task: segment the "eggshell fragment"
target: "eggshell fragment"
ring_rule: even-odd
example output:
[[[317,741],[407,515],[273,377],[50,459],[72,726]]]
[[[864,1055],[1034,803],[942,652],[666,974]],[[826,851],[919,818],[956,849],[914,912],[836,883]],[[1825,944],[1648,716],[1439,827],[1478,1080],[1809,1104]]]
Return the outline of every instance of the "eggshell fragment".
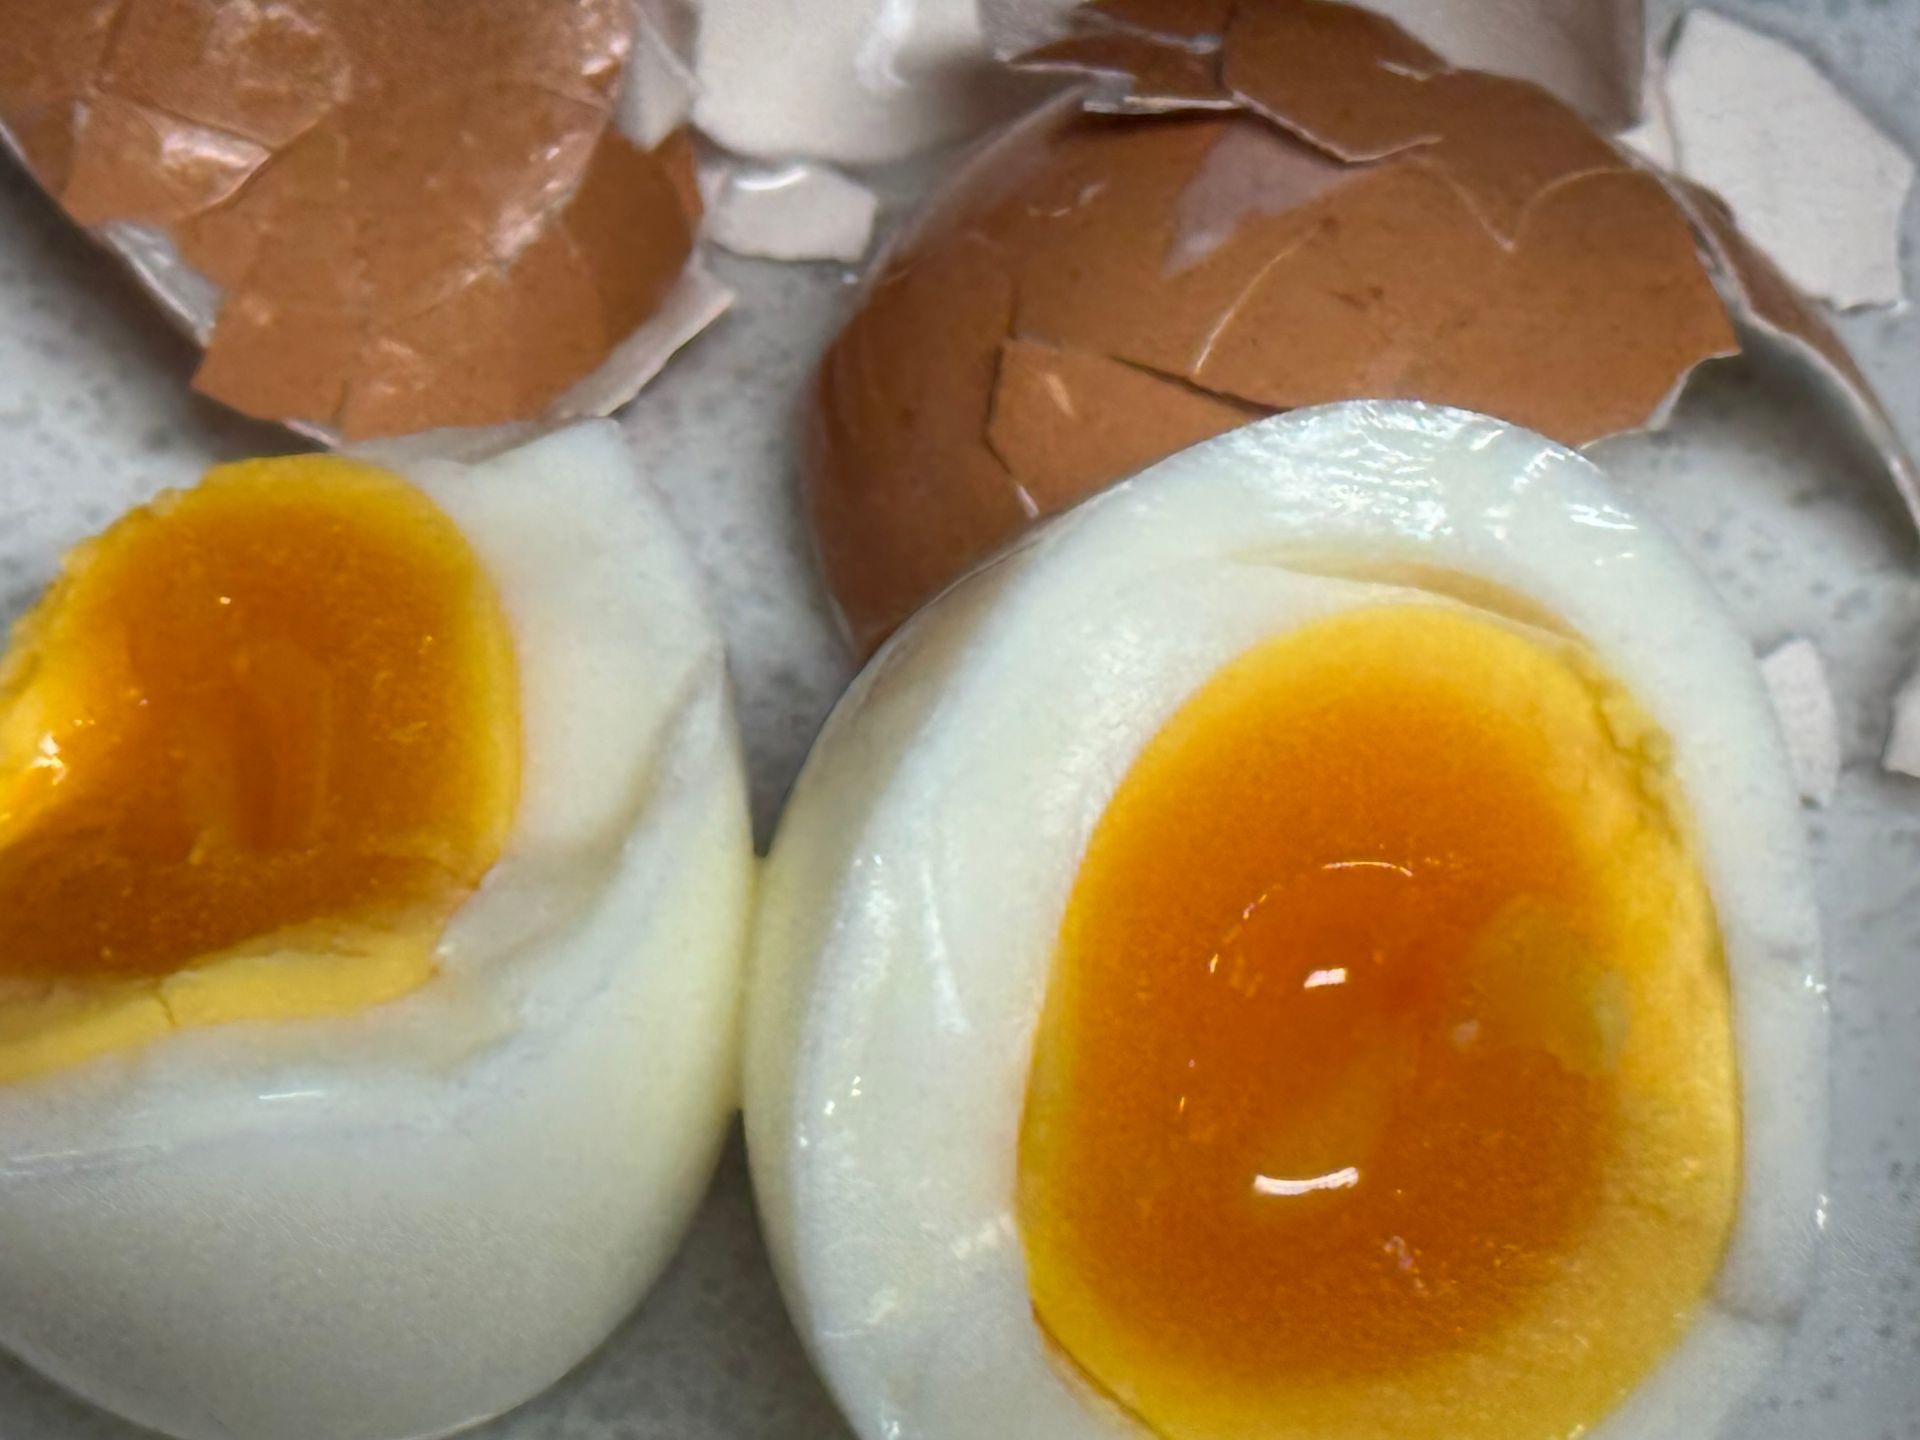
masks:
[[[808,162],[795,162],[780,166],[730,165],[713,174],[707,223],[707,237],[734,253],[780,260],[859,260],[868,248],[878,204],[874,191],[832,167]]]
[[[1703,8],[1684,17],[1664,67],[1663,86],[1679,170],[1724,197],[1740,227],[1800,290],[1842,306],[1895,304],[1903,298],[1899,245],[1900,219],[1914,172],[1914,162],[1803,55],[1783,42]]]
[[[1892,722],[1888,740],[1882,755],[1882,766],[1890,771],[1920,778],[1920,667],[1917,667],[1896,693],[1892,708]]]
[[[630,0],[590,0],[558,9],[529,0],[488,7],[486,22],[428,0],[295,0],[269,7],[232,7],[209,0],[152,0],[138,4],[28,0],[12,8],[0,71],[0,132],[70,215],[123,254],[206,347],[195,387],[238,409],[328,437],[360,438],[569,413],[569,388],[609,366],[595,393],[628,396],[689,333],[648,322],[670,310],[686,325],[713,312],[718,286],[687,273],[696,219],[673,172],[674,98],[642,104],[636,78],[620,93],[637,23]],[[661,67],[658,27],[642,20],[643,50]],[[639,144],[615,127],[616,113],[647,137]],[[644,352],[627,343],[645,329]]]
[[[1823,808],[1831,802],[1837,785],[1841,762],[1838,722],[1834,697],[1819,650],[1806,638],[1795,638],[1782,643],[1760,659],[1760,670],[1781,729],[1798,790],[1803,799]]]
[[[1263,412],[1360,396],[1408,396],[1462,405],[1521,422],[1572,445],[1658,422],[1693,366],[1736,347],[1685,211],[1649,176],[1542,90],[1513,80],[1458,70],[1384,19],[1350,7],[1285,0],[1244,6],[1133,0],[1081,10],[1075,34],[1040,51],[1030,63],[1092,80],[1092,106],[1131,113],[1089,116],[1068,105],[1041,112],[985,151],[894,249],[823,366],[810,504],[825,571],[858,648],[870,648],[918,603],[1022,528],[1178,446]]]
[[[621,132],[649,150],[659,146],[686,124],[691,113],[697,83],[691,65],[692,17],[677,10],[670,0],[639,0],[636,9],[633,51],[619,91],[616,122]]]

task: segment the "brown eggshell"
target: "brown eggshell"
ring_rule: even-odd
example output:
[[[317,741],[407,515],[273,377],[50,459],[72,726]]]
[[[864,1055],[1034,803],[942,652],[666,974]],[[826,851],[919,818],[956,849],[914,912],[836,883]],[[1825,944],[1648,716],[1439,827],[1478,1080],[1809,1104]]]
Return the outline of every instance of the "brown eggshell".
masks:
[[[0,130],[67,213],[122,249],[128,223],[158,229],[145,243],[189,299],[143,264],[142,275],[204,341],[195,388],[247,413],[345,440],[538,418],[604,365],[655,313],[688,266],[698,204],[684,132],[645,150],[614,129],[616,93],[636,25],[631,0],[495,0],[482,15],[434,0],[293,0],[257,8],[205,0],[18,0],[9,6],[0,62]]]
[[[1613,147],[1567,107],[1532,84],[1468,71],[1455,71],[1381,17],[1339,6],[1284,4],[1243,6],[1234,16],[1224,51],[1223,79],[1244,103],[1305,140],[1352,162],[1406,153],[1457,185],[1503,240],[1514,235],[1525,208],[1546,186],[1589,169],[1618,169],[1623,162]],[[1316,56],[1313,66],[1298,63],[1306,52]]]
[[[1283,0],[1238,5],[1112,0],[1082,12],[1077,33],[1037,57],[1096,81],[1093,104],[1123,93],[1131,115],[1049,112],[990,148],[898,243],[821,371],[819,434],[807,491],[824,570],[857,648],[869,650],[921,602],[1033,522],[1188,444],[1272,410],[1362,396],[1432,399],[1504,416],[1574,445],[1658,421],[1678,385],[1700,360],[1734,351],[1733,332],[1683,207],[1557,101],[1527,83],[1454,70],[1385,20],[1340,5]],[[1238,108],[1209,111],[1215,81]]]
[[[1249,105],[1314,144],[1349,162],[1379,158],[1437,139],[1440,116],[1428,100],[1426,80],[1448,69],[1440,58],[1385,19],[1353,6],[1284,3],[1236,7],[1222,51],[1222,82]]]
[[[99,67],[123,0],[21,0],[9,6],[4,44],[0,44],[0,133],[48,191],[57,196],[69,186],[82,118],[75,114],[75,102]]]
[[[1574,445],[1645,425],[1660,416],[1700,359],[1728,353],[1734,340],[1724,313],[1707,302],[1710,284],[1697,268],[1693,235],[1652,176],[1615,169],[1578,176],[1545,192],[1531,209],[1487,299],[1404,375],[1399,393],[1495,413]]]
[[[1060,511],[1117,476],[1128,474],[1159,458],[1271,412],[1097,354],[1010,339],[1002,345],[987,435],[989,444],[1014,481],[1030,519]]]
[[[1268,262],[1284,235],[1298,230],[1291,213],[1252,217],[1210,255],[1175,271],[1166,263],[1178,239],[1181,199],[1209,153],[1233,128],[1257,123],[1238,116],[1229,119],[1185,118],[1161,122],[1113,119],[1078,122],[1060,133],[1057,165],[1028,184],[990,221],[1019,277],[1016,332],[1021,335],[1086,348],[1145,367],[1184,375],[1204,353],[1211,330]]]
[[[1409,372],[1498,295],[1506,255],[1494,237],[1467,209],[1459,193],[1425,167],[1395,162],[1374,168],[1311,205],[1303,233],[1275,251],[1231,307],[1219,314],[1192,377],[1199,384],[1279,409],[1356,397],[1401,395],[1413,389]]]
[[[826,354],[820,375],[811,474],[833,476],[833,483],[809,487],[809,511],[823,569],[862,650],[876,645],[892,622],[955,575],[957,557],[984,554],[1018,532],[1032,518],[986,439],[1001,345],[1009,333],[1013,303],[1012,279],[993,251],[964,237],[930,247],[890,269]]]
[[[1098,0],[1084,8],[1083,13],[1102,22],[1109,22],[1157,35],[1187,41],[1221,36],[1234,9],[1234,0]]]

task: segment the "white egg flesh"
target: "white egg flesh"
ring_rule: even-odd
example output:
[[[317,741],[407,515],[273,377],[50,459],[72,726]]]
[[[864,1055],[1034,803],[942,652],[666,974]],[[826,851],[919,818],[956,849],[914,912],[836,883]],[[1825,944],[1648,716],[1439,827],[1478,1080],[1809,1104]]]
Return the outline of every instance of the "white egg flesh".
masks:
[[[754,1171],[779,1271],[802,1333],[863,1436],[1088,1438],[1145,1431],[1165,1439],[1709,1435],[1777,1344],[1806,1284],[1821,1166],[1825,1060],[1817,933],[1792,782],[1751,653],[1685,561],[1579,458],[1495,421],[1420,406],[1358,403],[1268,421],[1185,452],[1061,519],[934,604],[876,659],[828,724],[797,788],[770,863],[749,1001],[748,1124]]]
[[[16,629],[0,689],[0,1344],[100,1405],[174,1436],[378,1440],[448,1433],[515,1405],[550,1383],[606,1336],[669,1258],[709,1176],[734,1098],[738,1006],[753,861],[722,649],[692,569],[610,425],[592,423],[474,465],[417,461],[392,470],[328,456],[245,463],[126,517],[69,557],[61,578]]]

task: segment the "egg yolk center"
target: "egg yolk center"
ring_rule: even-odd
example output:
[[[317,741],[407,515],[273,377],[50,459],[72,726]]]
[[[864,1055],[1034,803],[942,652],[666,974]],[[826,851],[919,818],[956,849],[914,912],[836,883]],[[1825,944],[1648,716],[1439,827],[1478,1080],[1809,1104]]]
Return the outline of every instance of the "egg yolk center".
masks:
[[[429,978],[440,928],[499,855],[516,804],[519,757],[518,695],[510,637],[492,584],[454,523],[412,485],[369,465],[316,455],[219,467],[193,489],[164,495],[72,552],[42,602],[19,621],[0,671],[0,1080],[15,1079],[144,1042],[178,1025],[339,1013],[394,997]]]
[[[1682,1331],[1715,1274],[1734,1215],[1740,1134],[1727,982],[1711,907],[1686,835],[1661,736],[1575,642],[1490,615],[1438,605],[1385,605],[1316,622],[1253,648],[1196,692],[1142,751],[1096,826],[1069,898],[1035,1044],[1020,1144],[1017,1207],[1036,1318],[1071,1367],[1167,1440],[1233,1436],[1542,1439],[1574,1435],[1614,1406]]]

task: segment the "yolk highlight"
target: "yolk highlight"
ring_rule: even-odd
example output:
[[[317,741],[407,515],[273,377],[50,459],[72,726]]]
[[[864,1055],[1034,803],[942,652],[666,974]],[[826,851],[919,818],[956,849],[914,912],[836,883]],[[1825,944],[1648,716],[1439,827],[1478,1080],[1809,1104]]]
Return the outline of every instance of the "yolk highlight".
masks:
[[[327,456],[221,466],[194,489],[163,496],[74,551],[42,602],[19,622],[0,673],[0,1082],[145,1041],[179,1024],[334,1013],[389,999],[430,977],[439,928],[499,855],[518,795],[518,691],[508,630],[492,585],[454,523],[413,487],[376,468]]]
[[[1020,1145],[1018,1211],[1036,1317],[1074,1368],[1168,1440],[1263,1437],[1536,1440],[1573,1435],[1614,1406],[1682,1331],[1716,1270],[1732,1220],[1738,1177],[1738,1110],[1725,972],[1709,902],[1671,798],[1663,739],[1571,641],[1441,606],[1388,606],[1326,619],[1259,646],[1222,670],[1147,744],[1096,827],[1071,894],[1037,1036]]]

